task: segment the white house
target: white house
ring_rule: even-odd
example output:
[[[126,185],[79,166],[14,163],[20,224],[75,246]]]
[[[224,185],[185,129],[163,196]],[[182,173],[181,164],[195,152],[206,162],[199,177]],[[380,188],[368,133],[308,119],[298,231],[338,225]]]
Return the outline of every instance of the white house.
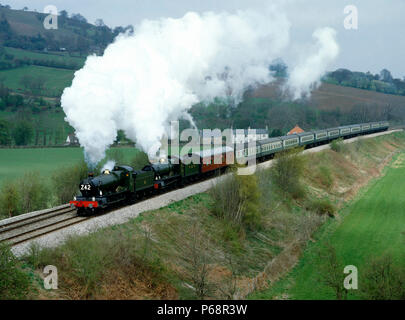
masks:
[[[249,126],[249,129],[233,129],[232,140],[232,144],[239,143],[247,143],[253,141],[257,141],[261,140],[266,139],[269,137],[268,128],[264,129],[251,129]]]
[[[77,145],[79,144],[79,140],[78,139],[75,135],[76,134],[72,133],[68,135],[66,140],[65,145]]]
[[[252,141],[256,141],[265,139],[269,137],[268,128],[264,129],[254,129],[248,128],[250,129],[232,129],[232,134],[231,138],[232,140],[232,144],[239,143],[247,143]],[[202,142],[207,141],[214,141],[215,138],[221,138],[223,133],[219,130],[200,130],[200,135]]]

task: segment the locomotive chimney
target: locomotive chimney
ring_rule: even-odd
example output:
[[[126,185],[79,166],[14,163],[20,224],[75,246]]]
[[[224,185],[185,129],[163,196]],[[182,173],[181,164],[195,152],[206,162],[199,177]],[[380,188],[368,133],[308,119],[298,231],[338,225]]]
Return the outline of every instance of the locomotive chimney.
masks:
[[[94,177],[94,173],[93,172],[89,172],[88,174],[88,178],[93,178]]]

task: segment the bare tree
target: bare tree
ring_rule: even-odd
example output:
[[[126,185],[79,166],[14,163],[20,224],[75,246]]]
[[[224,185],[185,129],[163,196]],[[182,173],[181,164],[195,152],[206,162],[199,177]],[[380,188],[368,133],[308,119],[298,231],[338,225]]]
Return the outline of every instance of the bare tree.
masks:
[[[206,236],[203,231],[201,226],[198,222],[194,222],[187,233],[190,235],[190,240],[183,243],[184,247],[181,252],[181,257],[185,263],[187,272],[195,292],[196,297],[202,300],[210,295],[212,291],[212,285],[210,282],[208,277],[210,270],[208,251],[210,246]]]
[[[278,153],[275,158],[276,160],[271,170],[271,176],[272,180],[279,190],[285,194],[289,194],[294,198],[299,198],[304,196],[305,190],[301,183],[301,178],[303,174],[305,166],[305,159],[298,153],[303,149],[299,148],[296,148],[285,151]]]
[[[237,278],[235,270],[236,265],[232,258],[232,254],[227,254],[225,264],[229,266],[230,270],[230,272],[226,275],[224,277],[220,283],[218,284],[217,288],[220,294],[220,298],[222,299],[224,298],[228,300],[234,300],[237,292]]]
[[[401,300],[405,299],[405,270],[394,263],[392,256],[388,254],[385,254],[380,257],[371,259],[363,274],[361,281],[362,285],[360,289],[360,292],[363,298],[371,300]]]
[[[321,261],[320,280],[327,286],[334,290],[335,295],[337,300],[347,299],[348,290],[344,288],[344,282],[345,274],[343,273],[344,265],[338,260],[335,247],[330,244],[331,243],[326,243],[325,247],[319,253],[319,260]]]

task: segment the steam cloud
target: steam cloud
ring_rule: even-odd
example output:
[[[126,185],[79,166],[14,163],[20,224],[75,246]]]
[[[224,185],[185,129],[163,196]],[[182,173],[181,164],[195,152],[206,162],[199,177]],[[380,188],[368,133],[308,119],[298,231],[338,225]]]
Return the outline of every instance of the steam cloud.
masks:
[[[331,28],[323,28],[315,30],[312,37],[315,38],[317,42],[318,51],[314,54],[308,57],[294,68],[289,77],[287,85],[293,94],[293,98],[296,99],[309,94],[311,89],[318,86],[320,78],[324,74],[327,67],[335,60],[339,53],[339,47],[336,41],[336,31]]]
[[[106,163],[101,170],[102,173],[105,170],[111,170],[109,171],[113,170],[113,169],[115,165],[115,161],[111,160],[107,161]]]
[[[105,51],[103,56],[89,56],[84,67],[76,73],[71,87],[65,89],[61,101],[69,123],[75,128],[77,137],[84,148],[86,159],[90,165],[94,165],[104,158],[106,149],[115,141],[117,130],[122,129],[130,139],[136,140],[138,145],[150,155],[154,155],[160,146],[160,140],[168,127],[169,121],[185,118],[191,119],[186,111],[194,104],[201,101],[209,101],[216,97],[228,97],[236,102],[240,101],[244,91],[248,86],[268,83],[273,80],[268,68],[272,61],[281,56],[288,45],[290,24],[286,16],[281,12],[273,7],[259,13],[252,11],[239,11],[235,14],[210,12],[202,14],[191,12],[179,19],[166,18],[154,21],[145,20],[134,30],[134,35],[122,34]],[[319,52],[293,71],[290,84],[294,91],[295,98],[307,91],[307,87],[319,78],[335,55],[328,52],[332,48],[336,52],[336,45],[332,29],[320,29],[313,34],[320,44]]]

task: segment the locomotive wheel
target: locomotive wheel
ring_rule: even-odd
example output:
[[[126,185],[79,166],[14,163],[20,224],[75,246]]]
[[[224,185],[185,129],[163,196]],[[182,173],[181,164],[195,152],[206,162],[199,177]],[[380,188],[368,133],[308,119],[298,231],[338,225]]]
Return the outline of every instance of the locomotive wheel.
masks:
[[[77,215],[80,216],[86,216],[86,212],[84,208],[77,208]]]
[[[136,197],[130,197],[127,199],[127,203],[131,205],[136,203]]]

